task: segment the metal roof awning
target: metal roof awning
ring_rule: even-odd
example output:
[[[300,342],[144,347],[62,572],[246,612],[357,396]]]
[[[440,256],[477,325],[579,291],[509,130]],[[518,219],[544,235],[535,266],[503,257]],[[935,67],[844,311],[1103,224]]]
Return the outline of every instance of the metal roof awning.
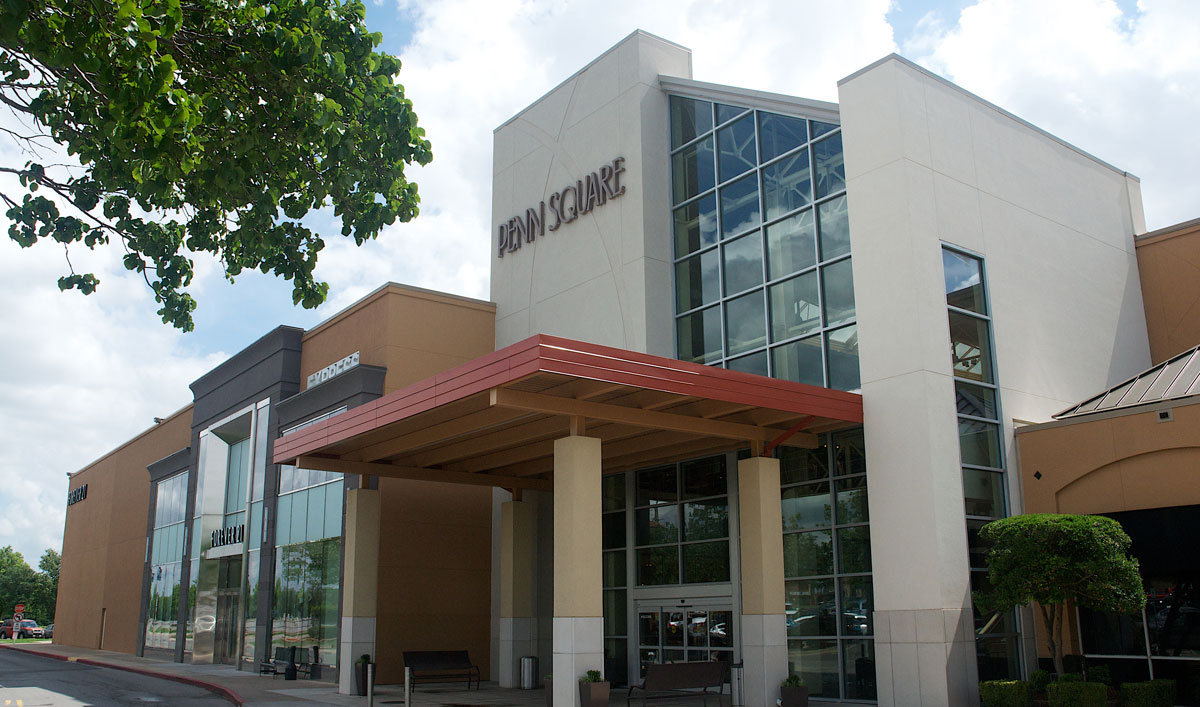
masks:
[[[544,490],[552,488],[553,441],[572,433],[600,438],[605,474],[744,447],[816,446],[818,433],[859,425],[863,420],[862,401],[858,394],[795,383],[540,334],[275,440],[273,461],[343,473]]]

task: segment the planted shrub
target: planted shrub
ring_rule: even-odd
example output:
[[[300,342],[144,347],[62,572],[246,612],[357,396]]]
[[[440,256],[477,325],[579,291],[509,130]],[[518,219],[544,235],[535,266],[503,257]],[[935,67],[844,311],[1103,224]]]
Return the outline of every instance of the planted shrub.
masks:
[[[1029,683],[1031,696],[1033,695],[1045,693],[1048,685],[1050,684],[1052,677],[1050,671],[1039,669],[1030,673]]]
[[[1159,707],[1158,694],[1156,687],[1148,682],[1137,682],[1135,683],[1123,683],[1120,687],[1120,706],[1125,707]]]
[[[1087,668],[1087,677],[1088,681],[1102,683],[1106,685],[1111,684],[1111,671],[1108,665],[1096,665]]]
[[[980,697],[984,707],[1026,707],[1029,703],[1029,684],[1024,681],[986,681],[980,683]]]
[[[1176,703],[1177,696],[1176,687],[1176,681],[1169,679],[1155,679],[1148,683],[1154,687],[1158,698],[1158,704],[1164,707],[1173,707]]]
[[[1048,686],[1048,699],[1050,707],[1107,707],[1107,686],[1101,683],[1087,682],[1061,682]]]
[[[1067,673],[1059,676],[1057,683],[1078,683],[1084,681],[1082,673]]]

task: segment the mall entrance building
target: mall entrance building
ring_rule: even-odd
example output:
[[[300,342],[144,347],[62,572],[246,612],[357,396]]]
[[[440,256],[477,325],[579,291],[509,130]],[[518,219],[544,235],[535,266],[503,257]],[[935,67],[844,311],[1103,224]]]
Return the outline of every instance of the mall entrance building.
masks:
[[[370,654],[384,683],[401,681],[405,650],[468,650],[486,680],[515,687],[524,655],[554,674],[554,704],[576,705],[574,680],[593,668],[618,685],[637,683],[650,663],[705,660],[739,664],[745,705],[774,705],[782,678],[799,673],[816,701],[913,705],[976,705],[978,679],[1021,677],[1038,664],[1037,628],[1029,612],[979,613],[970,596],[988,582],[977,530],[990,520],[1046,506],[1016,445],[1015,428],[1047,421],[1159,362],[1147,333],[1169,308],[1197,306],[1197,287],[1156,289],[1146,276],[1187,278],[1138,263],[1147,244],[1137,179],[894,55],[841,80],[837,104],[695,81],[688,49],[636,31],[494,131],[490,302],[390,283],[310,331],[281,326],[193,383],[194,403],[72,476],[60,588],[56,641],[195,662],[228,662],[249,670],[284,647],[350,692],[354,660]],[[1172,245],[1197,242],[1196,229],[1183,225]]]

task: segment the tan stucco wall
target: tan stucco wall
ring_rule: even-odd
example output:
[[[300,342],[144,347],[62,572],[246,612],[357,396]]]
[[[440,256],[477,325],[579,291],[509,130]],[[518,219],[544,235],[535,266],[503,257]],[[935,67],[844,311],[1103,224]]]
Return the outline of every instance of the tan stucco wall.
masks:
[[[69,483],[70,490],[88,484],[87,498],[67,508],[56,614],[54,643],[133,653],[137,650],[142,578],[145,558],[150,490],[148,465],[190,445],[191,409],[190,405],[74,474]],[[101,641],[101,618],[104,613],[103,645]]]
[[[377,635],[378,670],[380,683],[402,682],[402,652],[406,650],[467,650],[473,663],[479,666],[485,680],[489,679],[490,647],[491,525],[491,488],[391,479],[380,479],[381,509]]]
[[[1183,351],[1200,344],[1200,219],[1141,236],[1135,243],[1152,358],[1155,363],[1161,362]]]
[[[495,346],[495,306],[491,303],[390,283],[305,334],[301,358],[302,389],[309,375],[355,352],[360,351],[360,365],[386,366],[385,394],[491,352]]]
[[[1143,411],[1114,416],[1080,420],[1073,423],[1051,423],[1018,429],[1017,439],[1026,512],[1095,514],[1200,504],[1200,400],[1186,403],[1158,404]],[[1067,653],[1078,652],[1074,613],[1069,612],[1064,634],[1068,639]],[[1169,409],[1174,420],[1159,423],[1157,411]],[[1043,658],[1049,656],[1044,641],[1039,638],[1038,651]],[[1046,636],[1046,627],[1038,616],[1038,637]]]

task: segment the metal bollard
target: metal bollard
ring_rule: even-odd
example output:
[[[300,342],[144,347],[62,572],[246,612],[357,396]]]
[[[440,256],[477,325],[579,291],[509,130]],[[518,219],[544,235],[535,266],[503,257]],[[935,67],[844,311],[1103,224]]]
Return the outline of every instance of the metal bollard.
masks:
[[[409,707],[411,699],[411,691],[412,669],[408,667],[405,667],[404,686],[404,702],[405,707]]]
[[[367,703],[368,707],[373,707],[374,701],[374,674],[375,664],[373,663],[368,663],[367,670]]]

